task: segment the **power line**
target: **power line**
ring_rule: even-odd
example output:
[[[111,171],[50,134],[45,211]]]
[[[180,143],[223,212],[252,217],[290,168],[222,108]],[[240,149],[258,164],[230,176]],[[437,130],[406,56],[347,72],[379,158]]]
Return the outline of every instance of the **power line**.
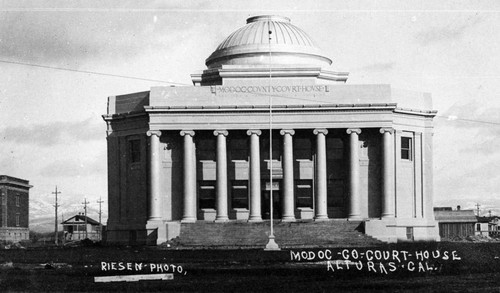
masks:
[[[123,78],[154,82],[165,83],[175,85],[181,85],[185,86],[190,84],[171,82],[160,80],[149,79],[138,77],[134,77],[122,75],[113,74],[97,72],[93,71],[78,70],[69,68],[64,68],[52,66],[42,65],[29,63],[19,62],[4,60],[0,60],[0,63],[14,64],[19,65],[30,66],[34,67],[50,69],[67,71],[81,73],[92,74],[96,75]]]
[[[437,118],[442,118],[446,119],[450,121],[462,121],[467,122],[480,123],[494,125],[500,125],[500,122],[496,122],[480,120],[471,119],[454,117],[455,116],[450,116],[436,115]]]
[[[233,12],[263,12],[276,13],[276,9],[221,9],[217,8],[211,9],[170,8],[99,8],[91,7],[69,8],[60,7],[56,8],[44,8],[40,7],[34,8],[12,7],[14,8],[4,8],[0,9],[0,12],[150,12],[154,13],[165,12],[189,12],[210,13]],[[279,12],[308,13],[379,13],[460,13],[498,13],[500,10],[490,9],[299,9],[284,9]]]
[[[114,74],[104,73],[93,71],[89,71],[58,67],[43,65],[29,63],[19,62],[4,60],[0,60],[0,63],[14,64],[19,65],[50,69],[58,70],[81,73],[90,74],[113,77],[130,79],[163,83],[174,85],[187,86],[191,86],[190,84],[151,79],[121,75]],[[274,94],[252,92],[254,93],[248,93],[250,94],[263,96],[270,97],[275,97],[288,99],[295,100],[312,102],[319,103],[326,103],[329,101],[323,101],[323,100],[294,97],[287,96]],[[478,123],[494,125],[500,125],[500,122],[496,122],[463,118],[461,118],[450,116],[436,115],[436,118],[443,118],[452,121],[460,121]]]

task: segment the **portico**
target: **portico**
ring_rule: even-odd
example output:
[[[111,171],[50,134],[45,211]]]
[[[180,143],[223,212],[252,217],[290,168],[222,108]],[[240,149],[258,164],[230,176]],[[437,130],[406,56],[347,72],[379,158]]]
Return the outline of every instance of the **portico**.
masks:
[[[294,174],[293,139],[295,133],[294,129],[283,129],[279,131],[282,136],[280,159],[276,161],[278,168],[276,180],[280,180],[282,193],[281,206],[281,220],[286,221],[295,221],[295,209],[298,207],[294,196],[295,184],[294,176],[301,176]],[[314,198],[314,221],[328,220],[327,189],[327,145],[326,140],[329,130],[325,128],[303,129],[310,132],[316,137],[313,164]],[[249,191],[248,206],[249,214],[248,221],[262,221],[261,206],[262,174],[268,174],[260,167],[267,159],[261,157],[259,142],[263,130],[251,129],[245,132],[250,136],[247,141],[249,152],[248,160],[248,181]],[[216,222],[221,222],[229,220],[229,213],[228,202],[231,202],[231,194],[228,194],[228,166],[227,162],[228,154],[226,139],[231,137],[231,133],[239,130],[218,129],[213,131],[216,144],[215,200]],[[196,131],[192,130],[183,130],[178,133],[184,139],[183,148],[183,183],[184,189],[182,222],[193,222],[197,220],[196,213],[196,196],[198,185],[196,179],[197,167],[194,151],[196,147],[195,137]],[[359,184],[359,141],[358,137],[362,130],[358,128],[348,128],[344,131],[349,135],[347,140],[349,152],[347,169],[350,175],[346,178],[349,188],[349,202],[346,210],[350,219],[361,219]],[[389,218],[394,217],[394,184],[394,164],[391,163],[393,150],[392,137],[393,129],[385,127],[379,129],[383,142],[380,161],[383,161],[383,171],[381,179],[383,183],[383,191],[381,197],[382,206],[379,217]],[[160,198],[158,188],[162,183],[161,171],[159,161],[161,130],[148,131],[150,139],[151,153],[149,164],[151,168],[149,201],[150,205],[148,220],[154,220],[160,218],[159,204]],[[307,172],[311,170],[302,170],[299,166],[298,172]]]

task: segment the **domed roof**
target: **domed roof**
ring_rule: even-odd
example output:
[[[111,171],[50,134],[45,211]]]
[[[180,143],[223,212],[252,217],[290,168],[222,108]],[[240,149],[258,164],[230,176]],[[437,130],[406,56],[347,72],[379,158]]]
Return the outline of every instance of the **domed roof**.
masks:
[[[308,35],[302,30],[291,23],[289,18],[279,16],[266,15],[247,18],[247,24],[234,32],[226,38],[206,60],[206,64],[208,68],[217,68],[223,65],[267,65],[271,64],[290,65],[305,64],[310,65],[329,66],[332,62],[330,59],[324,56]]]

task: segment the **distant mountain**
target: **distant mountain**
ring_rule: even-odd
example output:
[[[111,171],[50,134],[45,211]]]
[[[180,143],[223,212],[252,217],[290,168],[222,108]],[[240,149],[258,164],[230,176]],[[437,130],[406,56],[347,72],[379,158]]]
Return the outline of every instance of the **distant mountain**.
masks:
[[[30,230],[38,232],[50,232],[55,230],[55,214],[54,199],[47,199],[39,197],[31,197],[29,207],[29,220]],[[82,203],[70,203],[62,201],[58,209],[58,215],[59,231],[63,230],[60,223],[69,218],[79,213],[84,213],[84,208]],[[99,204],[92,202],[87,207],[87,215],[91,218],[97,221],[99,220]],[[103,205],[102,208],[103,213],[101,223],[105,224],[107,220],[107,206]]]

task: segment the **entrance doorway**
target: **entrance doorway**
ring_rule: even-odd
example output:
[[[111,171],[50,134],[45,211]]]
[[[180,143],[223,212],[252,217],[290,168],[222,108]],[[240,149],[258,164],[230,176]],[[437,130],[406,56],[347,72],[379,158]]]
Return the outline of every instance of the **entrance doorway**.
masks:
[[[282,215],[281,212],[281,202],[280,181],[273,181],[273,188],[272,192],[273,200],[273,219],[280,219]],[[267,181],[261,193],[261,207],[262,211],[261,211],[263,219],[270,219],[270,198],[271,190],[269,181]]]

